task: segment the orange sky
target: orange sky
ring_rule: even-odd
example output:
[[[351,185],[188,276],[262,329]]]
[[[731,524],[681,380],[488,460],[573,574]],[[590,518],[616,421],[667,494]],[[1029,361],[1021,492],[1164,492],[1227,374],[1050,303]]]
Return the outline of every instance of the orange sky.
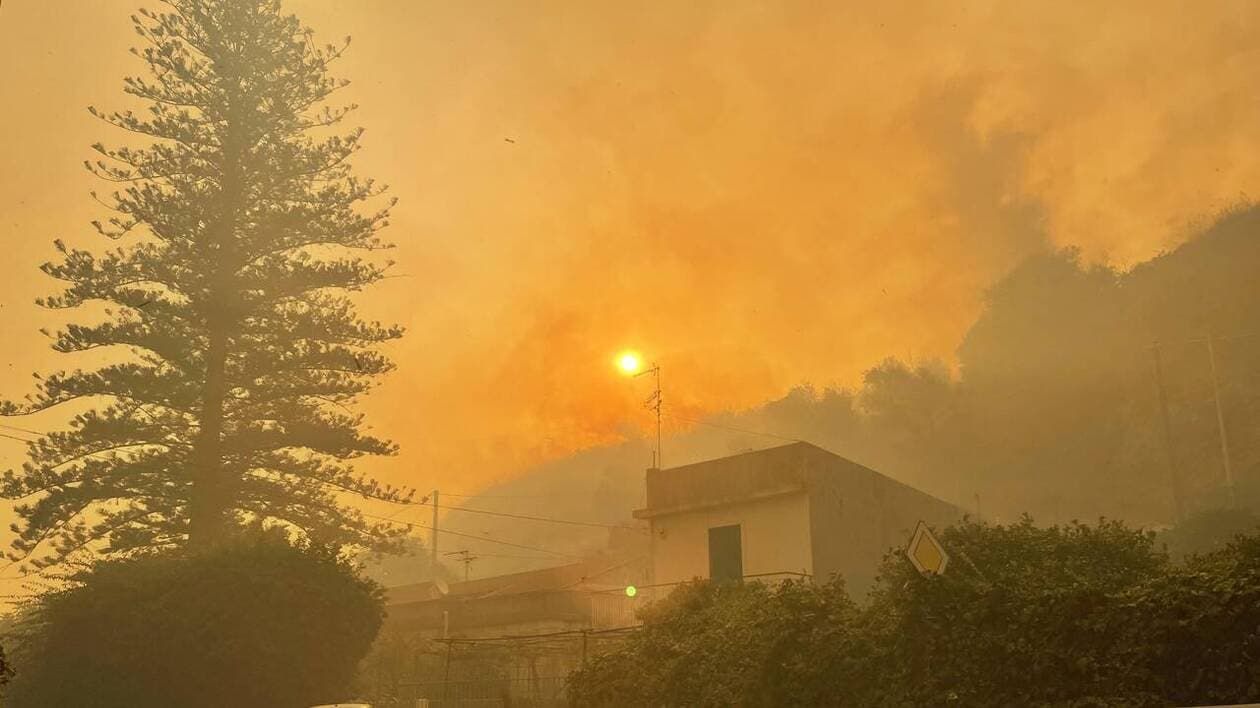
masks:
[[[803,381],[849,383],[882,356],[948,357],[976,313],[983,287],[1041,244],[1079,245],[1091,259],[1127,264],[1174,245],[1197,219],[1260,190],[1260,3],[1151,0],[1106,2],[693,2],[292,0],[287,4],[328,40],[353,34],[353,49],[338,72],[355,82],[344,97],[363,105],[355,120],[368,129],[358,171],[390,183],[401,201],[389,234],[397,244],[398,275],[364,298],[367,315],[406,324],[409,336],[393,348],[399,369],[364,406],[376,428],[403,444],[400,457],[368,465],[389,481],[470,492],[540,460],[640,431],[648,382],[618,379],[611,366],[615,351],[631,345],[663,364],[668,399],[694,412],[752,405]],[[81,167],[92,142],[120,138],[84,110],[121,104],[121,77],[137,70],[128,16],[143,0],[5,0],[0,12],[0,221],[7,252],[0,262],[0,335],[6,344],[0,394],[22,395],[32,371],[73,364],[50,350],[37,328],[52,321],[31,302],[55,286],[37,270],[57,236],[79,245],[99,241],[87,223],[101,213],[87,193],[98,186]],[[0,438],[0,461],[19,461],[21,445]]]

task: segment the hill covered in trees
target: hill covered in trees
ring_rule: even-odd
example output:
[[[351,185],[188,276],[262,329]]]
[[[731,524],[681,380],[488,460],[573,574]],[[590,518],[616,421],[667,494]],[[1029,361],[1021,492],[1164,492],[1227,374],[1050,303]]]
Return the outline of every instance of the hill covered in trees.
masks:
[[[1027,260],[988,290],[982,312],[958,347],[955,362],[886,360],[869,369],[856,389],[802,386],[755,409],[715,415],[665,442],[670,465],[784,443],[782,438],[808,440],[990,518],[1011,520],[1026,512],[1047,523],[1104,516],[1147,526],[1171,525],[1179,515],[1225,506],[1227,497],[1207,338],[1211,336],[1237,498],[1241,506],[1260,506],[1260,354],[1260,206],[1225,213],[1178,248],[1125,271],[1083,263],[1075,251],[1047,252]],[[467,505],[506,511],[530,510],[544,496],[551,514],[560,517],[619,522],[642,501],[642,474],[651,453],[645,441],[631,440],[619,445],[584,451],[492,489]],[[499,518],[451,515],[451,525],[574,552],[606,543],[602,533]],[[1169,417],[1165,436],[1155,364],[1157,343]]]

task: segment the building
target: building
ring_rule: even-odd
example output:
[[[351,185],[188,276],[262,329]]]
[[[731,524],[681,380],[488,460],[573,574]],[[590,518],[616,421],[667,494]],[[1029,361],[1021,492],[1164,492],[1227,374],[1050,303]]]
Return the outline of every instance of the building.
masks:
[[[947,525],[962,517],[961,509],[809,443],[798,443],[667,469],[648,469],[646,507],[635,512],[635,517],[650,522],[651,585],[662,589],[697,577],[714,579],[812,577],[821,580],[841,574],[853,593],[862,594],[872,585],[880,559],[889,548],[906,544],[920,519],[933,526]]]
[[[428,582],[387,589],[388,624],[394,628],[427,637],[467,639],[519,635],[534,635],[613,626],[626,618],[621,608],[625,586],[644,583],[647,571],[644,558],[599,554],[575,563],[448,584]]]
[[[636,602],[625,593],[626,586],[644,583],[648,571],[645,556],[604,553],[566,565],[454,583],[426,582],[387,589],[387,616],[375,659],[365,668],[371,682],[406,701],[430,700],[430,705],[449,706],[497,705],[566,706],[563,692],[567,676],[584,662],[587,652],[600,650],[601,642],[614,641],[616,630],[634,623]]]
[[[438,707],[502,705],[564,706],[566,676],[590,656],[615,645],[638,620],[636,612],[692,578],[738,579],[825,578],[841,573],[856,594],[871,586],[881,557],[890,548],[905,545],[920,519],[934,526],[948,525],[963,515],[958,508],[809,443],[794,444],[663,470],[647,470],[646,507],[633,513],[649,528],[629,530],[609,551],[572,564],[451,584],[423,583],[390,588],[387,600],[387,617],[371,679],[406,700],[427,700]]]

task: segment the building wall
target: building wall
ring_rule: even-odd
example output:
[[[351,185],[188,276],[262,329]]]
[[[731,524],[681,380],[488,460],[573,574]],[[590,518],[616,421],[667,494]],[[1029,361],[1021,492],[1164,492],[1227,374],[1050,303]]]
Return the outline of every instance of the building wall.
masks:
[[[740,524],[744,575],[789,572],[813,573],[810,538],[810,496],[803,490],[778,496],[658,516],[651,518],[654,584],[683,582],[697,577],[706,579],[709,573],[708,530],[713,527]]]
[[[811,532],[817,581],[824,581],[836,574],[842,575],[850,592],[858,600],[873,586],[880,562],[889,550],[902,548],[907,544],[918,521],[922,520],[937,529],[961,519],[962,511],[950,504],[856,464],[840,458],[819,459],[819,470],[811,486],[812,505]]]

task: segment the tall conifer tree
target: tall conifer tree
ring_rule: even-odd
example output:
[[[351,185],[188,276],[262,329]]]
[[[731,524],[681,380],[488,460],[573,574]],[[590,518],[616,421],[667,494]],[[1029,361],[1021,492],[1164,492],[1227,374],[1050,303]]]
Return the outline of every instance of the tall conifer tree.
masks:
[[[108,364],[47,375],[26,402],[5,404],[1,413],[16,416],[79,400],[84,407],[65,431],[46,434],[29,445],[29,460],[20,471],[6,473],[0,492],[19,501],[13,557],[47,565],[88,546],[108,553],[146,547],[211,544],[246,522],[282,523],[327,542],[386,545],[400,529],[370,522],[343,503],[345,494],[400,500],[403,494],[355,473],[351,462],[360,456],[392,454],[394,444],[368,435],[348,405],[393,366],[377,346],[402,335],[400,328],[362,320],[347,295],[381,279],[388,265],[364,253],[389,247],[378,237],[394,201],[369,206],[384,189],[352,174],[347,160],[359,149],[362,130],[338,130],[352,106],[330,107],[325,100],[347,82],[330,78],[329,68],[346,46],[319,46],[298,19],[281,11],[279,0],[164,0],[164,9],[132,17],[148,75],[125,79],[125,92],[146,104],[140,111],[90,112],[130,135],[126,147],[93,146],[99,156],[87,168],[118,187],[104,202],[117,213],[96,229],[119,245],[104,251],[77,250],[57,242],[61,258],[42,267],[65,288],[39,304],[60,310],[102,301],[108,314],[104,321],[71,325],[53,335],[53,349],[70,354],[104,347],[128,353]]]

